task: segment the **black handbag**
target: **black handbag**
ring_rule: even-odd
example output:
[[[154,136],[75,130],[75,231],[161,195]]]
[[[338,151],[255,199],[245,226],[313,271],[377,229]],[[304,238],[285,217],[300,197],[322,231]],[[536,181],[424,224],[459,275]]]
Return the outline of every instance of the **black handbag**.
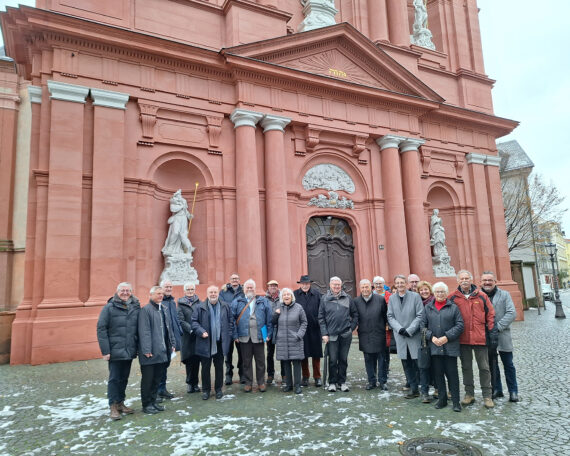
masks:
[[[431,362],[431,351],[427,340],[426,339],[426,334],[427,330],[425,327],[422,331],[421,337],[420,346],[418,350],[418,368],[423,369],[429,369]]]

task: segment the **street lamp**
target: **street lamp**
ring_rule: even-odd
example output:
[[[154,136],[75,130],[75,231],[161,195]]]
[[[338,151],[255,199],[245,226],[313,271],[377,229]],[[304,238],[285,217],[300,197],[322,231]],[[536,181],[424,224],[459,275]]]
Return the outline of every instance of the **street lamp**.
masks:
[[[552,280],[554,285],[554,289],[555,297],[553,301],[556,307],[555,318],[566,318],[562,306],[559,296],[559,292],[558,279],[556,275],[554,257],[557,252],[557,248],[556,244],[552,243],[545,243],[544,246],[548,255],[550,256],[552,267]]]

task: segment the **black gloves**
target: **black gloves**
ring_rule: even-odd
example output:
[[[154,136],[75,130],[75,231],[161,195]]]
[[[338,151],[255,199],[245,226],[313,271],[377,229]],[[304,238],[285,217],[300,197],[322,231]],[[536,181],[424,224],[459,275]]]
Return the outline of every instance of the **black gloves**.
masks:
[[[403,328],[400,328],[398,332],[400,336],[401,335],[407,337],[408,335],[405,328],[401,327]]]

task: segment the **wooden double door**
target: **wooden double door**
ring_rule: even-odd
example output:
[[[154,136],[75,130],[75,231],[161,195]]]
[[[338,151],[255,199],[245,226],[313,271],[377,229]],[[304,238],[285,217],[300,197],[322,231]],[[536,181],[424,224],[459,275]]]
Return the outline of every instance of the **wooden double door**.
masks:
[[[323,294],[327,291],[329,284],[329,279],[334,276],[342,278],[344,290],[353,297],[358,293],[355,283],[354,250],[352,231],[346,220],[330,216],[322,216],[320,217],[312,217],[306,226],[307,242],[308,273],[314,284]]]

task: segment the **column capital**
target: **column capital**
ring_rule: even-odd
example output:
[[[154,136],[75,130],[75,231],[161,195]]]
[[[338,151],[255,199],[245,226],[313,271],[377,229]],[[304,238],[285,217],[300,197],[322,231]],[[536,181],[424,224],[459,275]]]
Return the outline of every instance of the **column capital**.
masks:
[[[400,136],[392,135],[386,135],[381,138],[378,138],[376,141],[382,151],[383,150],[389,148],[398,148],[401,142],[407,139],[408,138]]]
[[[264,114],[257,112],[253,111],[249,111],[241,109],[235,109],[230,115],[230,119],[234,124],[234,128],[245,126],[255,127],[258,122],[264,117]]]
[[[467,164],[479,164],[484,165],[486,161],[487,156],[483,154],[471,153],[470,153],[466,155]]]
[[[85,103],[85,100],[89,92],[89,88],[87,87],[71,84],[51,80],[47,80],[47,84],[51,99],[67,101],[81,103]]]
[[[90,91],[94,106],[100,106],[105,107],[126,110],[126,104],[129,99],[129,94],[125,93],[106,90],[91,88]]]
[[[500,167],[501,162],[501,158],[498,156],[486,156],[486,165]]]
[[[426,142],[425,140],[421,139],[409,138],[405,138],[400,144],[400,152],[402,153],[410,151],[418,151],[419,147]]]
[[[265,133],[272,130],[278,130],[284,133],[284,129],[291,121],[291,119],[286,117],[271,115],[265,115],[261,121],[261,126],[264,128],[263,132]]]
[[[42,88],[39,86],[28,85],[28,91],[31,103],[36,103],[41,104],[42,100]]]

